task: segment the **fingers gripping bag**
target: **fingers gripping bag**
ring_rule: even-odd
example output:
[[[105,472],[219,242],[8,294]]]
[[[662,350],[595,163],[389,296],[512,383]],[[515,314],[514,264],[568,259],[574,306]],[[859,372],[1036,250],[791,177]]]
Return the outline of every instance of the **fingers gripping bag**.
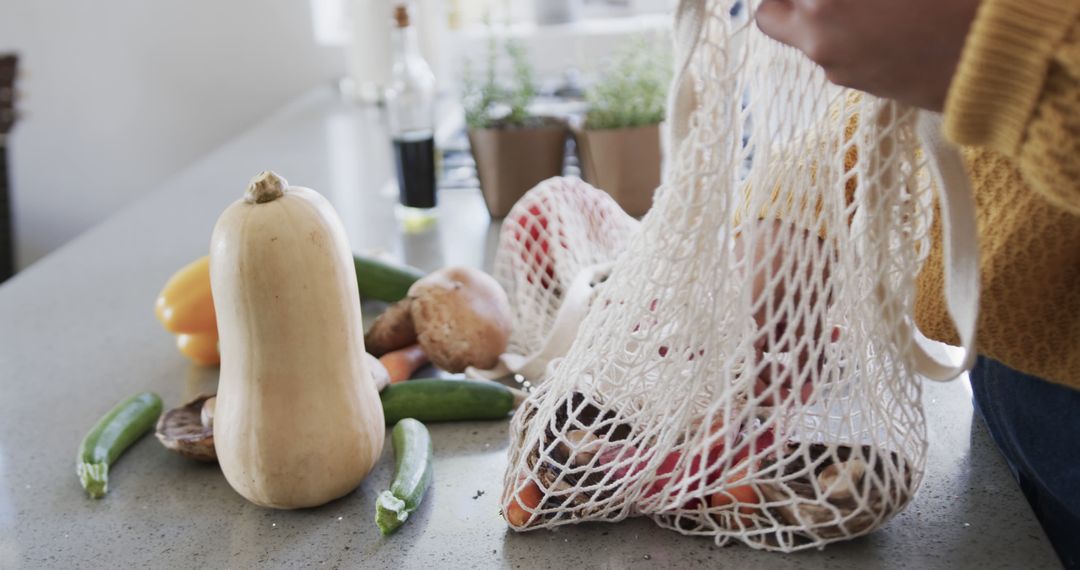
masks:
[[[682,0],[675,13],[676,73],[669,99],[667,172],[652,209],[629,237],[591,301],[566,356],[550,366],[546,376],[514,416],[501,507],[510,527],[520,531],[646,515],[666,529],[778,552],[814,548],[874,531],[907,505],[920,483],[926,461],[927,439],[920,384],[925,378],[948,380],[970,365],[978,292],[972,200],[957,152],[940,139],[939,117],[829,84],[821,70],[799,53],[762,35],[753,24],[754,0],[733,15],[733,0]],[[928,252],[935,202],[942,218],[947,269],[945,296],[967,353],[959,364],[937,362],[918,345],[912,316],[916,276]]]

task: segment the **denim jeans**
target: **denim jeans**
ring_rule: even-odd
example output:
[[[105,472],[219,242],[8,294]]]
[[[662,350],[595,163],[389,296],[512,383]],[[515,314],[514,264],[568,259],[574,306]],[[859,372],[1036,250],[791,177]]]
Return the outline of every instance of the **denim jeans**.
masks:
[[[1066,568],[1080,568],[1080,391],[1061,386],[1014,370],[994,360],[980,356],[970,374],[976,409],[980,412],[994,440]]]

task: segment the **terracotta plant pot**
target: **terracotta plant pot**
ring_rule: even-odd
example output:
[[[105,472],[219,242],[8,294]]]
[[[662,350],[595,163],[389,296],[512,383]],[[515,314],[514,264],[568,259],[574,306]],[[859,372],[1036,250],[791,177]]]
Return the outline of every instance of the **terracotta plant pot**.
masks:
[[[589,130],[575,131],[583,178],[594,186],[609,193],[628,214],[635,216],[643,216],[652,205],[653,194],[660,183],[662,157],[659,124],[617,129]]]
[[[490,214],[494,218],[503,218],[522,195],[543,180],[562,174],[566,140],[568,133],[567,127],[561,123],[536,127],[470,129],[468,135],[484,199]]]

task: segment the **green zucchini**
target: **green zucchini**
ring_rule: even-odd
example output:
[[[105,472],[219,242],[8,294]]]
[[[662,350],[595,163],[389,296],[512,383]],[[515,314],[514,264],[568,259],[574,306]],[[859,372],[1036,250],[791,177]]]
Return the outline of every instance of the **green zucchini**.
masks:
[[[84,438],[78,450],[77,465],[77,472],[80,482],[91,498],[101,499],[107,492],[108,474],[109,466],[132,444],[153,428],[162,410],[161,398],[155,394],[147,392],[135,395],[119,403],[99,420]]]
[[[412,284],[425,275],[421,270],[403,265],[390,263],[366,256],[354,255],[354,263],[356,271],[358,287],[361,298],[365,300],[371,299],[389,302],[395,302],[406,297],[408,291]]]
[[[376,502],[376,524],[384,536],[391,534],[407,520],[409,515],[417,509],[432,479],[432,446],[430,434],[422,423],[412,418],[405,418],[398,422],[392,431],[392,443],[395,455],[395,473],[390,489],[381,493]]]
[[[432,379],[419,379],[390,384],[380,393],[386,424],[391,425],[407,417],[426,422],[473,420],[504,419],[515,406],[515,395],[511,389],[496,382],[480,381]]]

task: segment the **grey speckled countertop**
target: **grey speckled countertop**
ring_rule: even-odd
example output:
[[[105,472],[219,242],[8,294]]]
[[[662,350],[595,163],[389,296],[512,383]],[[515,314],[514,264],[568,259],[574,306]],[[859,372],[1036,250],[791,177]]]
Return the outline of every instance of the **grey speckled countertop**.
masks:
[[[296,512],[273,511],[253,506],[231,490],[215,465],[197,464],[165,452],[151,436],[138,443],[114,466],[108,496],[100,501],[87,500],[74,475],[75,450],[86,429],[115,402],[137,391],[156,390],[170,407],[216,382],[216,370],[190,367],[154,318],[151,307],[161,285],[176,268],[205,252],[217,213],[239,196],[251,175],[271,167],[296,184],[314,187],[330,197],[341,213],[356,251],[381,248],[425,269],[453,263],[487,266],[496,234],[474,190],[443,191],[441,222],[427,235],[405,235],[398,231],[384,187],[389,175],[389,149],[376,112],[342,105],[329,89],[312,92],[173,178],[162,188],[0,286],[0,567],[214,567],[522,568],[821,567],[848,568],[1030,568],[1058,566],[1052,550],[980,422],[973,421],[969,394],[963,381],[925,387],[932,447],[924,485],[909,508],[873,535],[824,550],[785,556],[738,547],[718,548],[707,539],[682,537],[642,519],[520,534],[507,531],[496,506],[508,439],[506,422],[436,425],[431,428],[436,452],[434,485],[415,518],[393,537],[381,538],[373,523],[374,500],[391,476],[390,445],[372,475],[353,493],[324,507]]]

